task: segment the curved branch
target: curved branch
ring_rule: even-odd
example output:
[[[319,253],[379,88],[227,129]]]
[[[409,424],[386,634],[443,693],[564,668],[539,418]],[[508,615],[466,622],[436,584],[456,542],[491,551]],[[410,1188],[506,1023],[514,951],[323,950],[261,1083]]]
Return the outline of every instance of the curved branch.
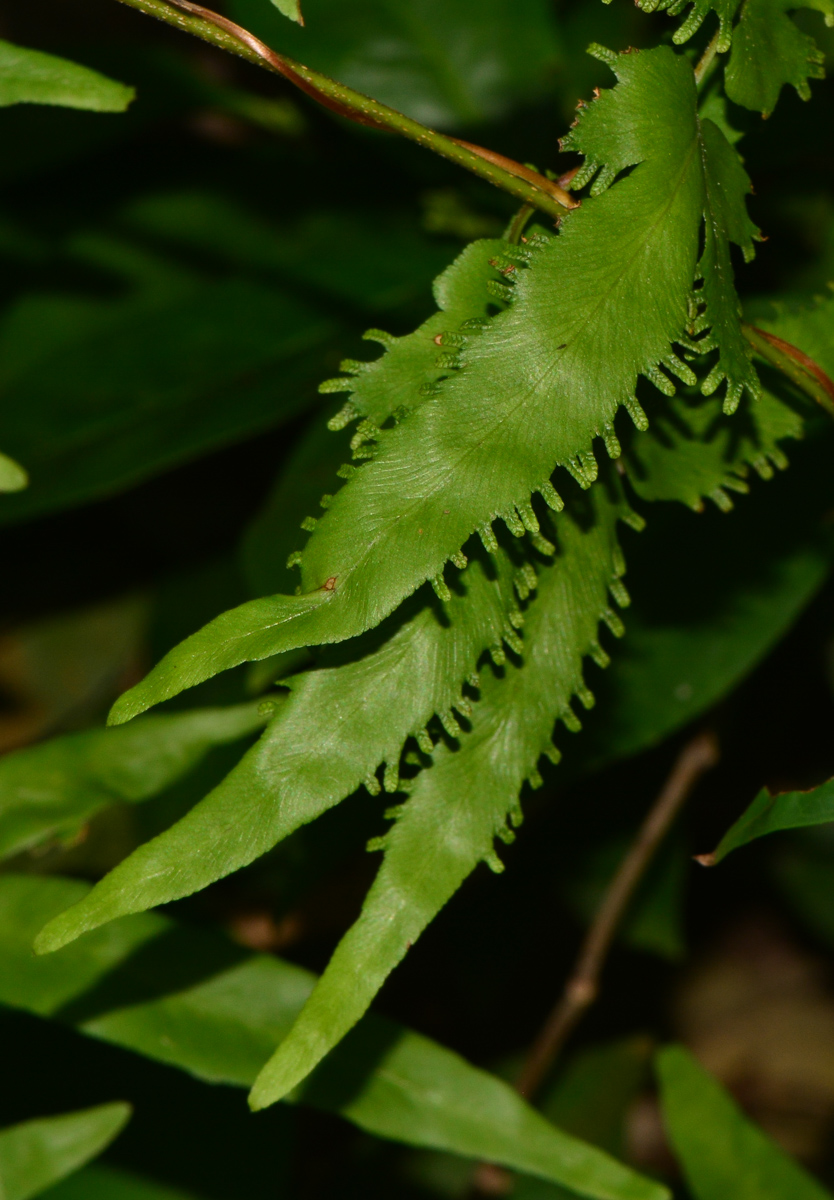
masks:
[[[274,51],[251,33],[224,17],[189,0],[120,0],[125,4],[282,76],[327,108],[346,118],[372,128],[397,133],[452,161],[523,201],[547,213],[558,220],[580,203],[557,184],[527,167],[484,148],[438,133],[397,111]]]

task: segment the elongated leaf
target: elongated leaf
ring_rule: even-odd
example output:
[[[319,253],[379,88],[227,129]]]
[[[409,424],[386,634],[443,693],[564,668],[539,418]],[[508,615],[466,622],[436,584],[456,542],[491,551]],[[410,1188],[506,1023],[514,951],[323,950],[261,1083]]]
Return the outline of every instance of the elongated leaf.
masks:
[[[0,1193],[4,1200],[25,1200],[38,1195],[98,1155],[121,1132],[131,1115],[131,1107],[123,1103],[115,1103],[54,1117],[32,1120],[0,1131]]]
[[[54,105],[105,112],[123,112],[135,96],[134,89],[109,79],[86,67],[42,52],[0,41],[0,107],[23,103]]]
[[[543,93],[559,48],[556,24],[545,0],[418,0],[393,4],[380,0],[303,0],[307,27],[302,31],[279,19],[267,0],[233,0],[228,9],[231,16],[275,47],[349,85],[388,104],[431,127],[452,127],[502,115],[515,104]]]
[[[703,310],[693,327],[694,333],[706,328],[711,330],[709,341],[719,349],[718,360],[702,385],[703,394],[710,395],[726,377],[727,385],[724,408],[727,413],[735,412],[744,390],[757,400],[761,390],[757,375],[751,361],[751,352],[740,326],[741,307],[733,282],[730,244],[734,243],[741,249],[746,263],[754,257],[753,239],[762,236],[747,214],[745,197],[753,190],[737,153],[718,126],[708,119],[700,120],[701,143],[704,162],[705,203],[705,243],[698,270],[703,282],[694,297]]]
[[[616,521],[628,512],[600,487],[591,492],[586,508],[573,518],[565,514],[557,525],[559,549],[552,566],[541,568],[537,596],[526,615],[524,660],[519,668],[508,666],[503,680],[483,672],[481,697],[472,712],[471,727],[454,750],[438,745],[430,768],[418,774],[411,798],[394,813],[396,824],[380,843],[386,854],[358,921],[344,937],[295,1027],[258,1078],[250,1102],[260,1109],[293,1089],[364,1013],[383,982],[423,930],[481,860],[501,869],[493,848],[495,837],[513,840],[506,820],[521,821],[518,795],[525,778],[537,776],[537,762],[544,752],[557,757],[550,739],[559,716],[572,728],[579,724],[569,702],[577,693],[588,707],[594,702],[581,675],[583,656],[589,652],[606,661],[597,641],[599,621],[607,619],[619,627],[608,606],[609,586],[623,598],[619,576],[623,569],[615,534]]]
[[[529,495],[538,489],[558,509],[549,475],[559,464],[588,486],[597,475],[590,441],[599,434],[613,456],[620,451],[611,423],[620,405],[629,407],[639,425],[646,421],[633,395],[638,373],[644,373],[668,393],[675,389],[657,365],[662,361],[691,383],[694,375],[671,351],[671,341],[684,336],[705,196],[691,67],[666,47],[646,53],[618,56],[598,50],[618,73],[619,86],[595,100],[566,144],[586,153],[585,180],[601,169],[593,190],[604,193],[573,213],[559,236],[534,249],[514,288],[492,284],[514,301],[482,330],[444,331],[434,339],[460,351],[441,360],[452,376],[396,427],[379,432],[375,457],[339,492],[317,526],[301,560],[303,595],[256,601],[222,617],[181,645],[114,708],[111,719],[117,723],[226,667],[300,646],[347,639],[378,623],[426,579],[436,579],[470,534],[501,517],[511,525],[534,524]],[[642,118],[660,102],[676,116],[662,125]],[[742,381],[728,376],[727,403],[736,403]],[[606,191],[619,171],[636,164],[631,174]],[[512,274],[517,265],[505,257],[501,271]],[[508,248],[504,252],[523,261],[528,255]],[[636,307],[644,319],[634,324]]]
[[[745,1117],[721,1086],[682,1046],[670,1046],[658,1053],[657,1070],[661,1088],[661,1104],[665,1126],[688,1183],[696,1200],[807,1200],[830,1200],[831,1194]]]
[[[151,303],[131,298],[119,303],[68,302],[50,297],[24,299],[0,324],[0,374],[4,397],[4,449],[28,466],[32,486],[0,503],[0,524],[19,520],[121,489],[171,465],[290,418],[315,398],[311,384],[317,370],[318,349],[334,332],[333,324],[293,296],[261,285],[233,282],[187,284]]]
[[[259,714],[255,703],[224,709],[206,709],[171,715],[149,717],[128,728],[116,730],[93,730],[72,734],[17,751],[0,759],[0,857],[7,857],[51,837],[72,833],[98,810],[113,803],[143,801],[163,791],[199,763],[213,746],[235,741],[259,730],[267,719]]]
[[[397,790],[400,753],[406,737],[420,732],[437,711],[453,729],[452,706],[470,709],[460,690],[465,679],[473,673],[484,645],[499,645],[504,635],[517,642],[506,615],[512,604],[513,565],[503,554],[496,571],[474,561],[442,612],[426,598],[418,597],[410,615],[376,646],[358,643],[359,658],[305,673],[287,681],[291,691],[261,739],[220,785],[171,829],[140,848],[100,882],[77,907],[56,918],[37,939],[38,952],[52,951],[104,922],[190,894],[254,860],[301,825],[311,821],[365,783],[375,792],[380,788],[375,773],[381,761],[386,765],[386,788]]]
[[[83,1032],[185,1070],[206,1081],[249,1086],[272,1048],[288,1031],[315,982],[310,973],[274,957],[249,955],[226,941],[148,913],[129,918],[47,959],[33,959],[29,945],[40,924],[84,895],[87,885],[65,879],[0,875],[0,1002],[71,1023]],[[560,1133],[505,1084],[436,1043],[387,1021],[370,1016],[292,1099],[338,1113],[372,1134],[420,1146],[434,1146],[472,1157],[484,1157],[553,1181],[569,1175],[575,1191],[606,1200],[667,1200],[667,1191],[583,1143]]]
[[[356,375],[357,382],[335,381],[335,388],[325,382],[321,390],[356,390],[356,395],[329,424],[336,431],[361,414],[368,426],[360,426],[354,439],[357,453],[362,454],[366,439],[373,436],[388,418],[426,400],[422,391],[449,372],[436,365],[442,351],[436,341],[445,326],[455,327],[467,320],[484,321],[490,299],[485,280],[494,273],[489,261],[496,249],[496,242],[485,241],[469,246],[435,283],[435,294],[440,310],[413,334],[397,339],[378,331],[370,331],[370,338],[382,341],[387,351],[377,362],[342,364]],[[171,695],[182,689],[183,676],[193,683],[243,661],[260,659],[313,642],[342,640],[328,635],[316,639],[315,626],[326,629],[319,610],[333,599],[334,591],[328,586],[311,594],[298,596],[276,596],[250,602],[221,616],[173,650],[140,686],[121,698],[111,714],[111,722],[119,723],[159,700],[147,698],[157,693],[159,685]]]
[[[814,789],[773,794],[765,787],[742,815],[725,834],[714,852],[699,858],[703,865],[715,865],[731,852],[758,838],[777,831],[834,822],[834,780],[830,780]]]
[[[121,219],[133,230],[182,250],[188,249],[238,270],[274,275],[280,282],[301,288],[305,297],[318,291],[328,298],[376,312],[423,297],[425,289],[448,262],[448,247],[418,230],[410,213],[406,216],[389,207],[357,210],[345,207],[309,209],[293,220],[266,219],[239,202],[213,192],[188,190],[142,197],[128,206]]]
[[[834,24],[834,0],[744,0],[738,25],[735,31],[731,57],[725,71],[725,87],[730,100],[768,116],[773,111],[783,86],[791,84],[803,100],[811,96],[809,80],[824,78],[824,55],[811,37],[801,31],[787,14],[798,8],[812,8],[824,14],[826,24]]]

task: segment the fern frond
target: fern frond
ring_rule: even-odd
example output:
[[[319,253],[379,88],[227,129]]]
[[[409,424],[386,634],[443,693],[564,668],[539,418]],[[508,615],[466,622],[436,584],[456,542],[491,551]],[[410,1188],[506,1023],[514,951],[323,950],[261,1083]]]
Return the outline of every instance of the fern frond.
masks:
[[[300,556],[303,595],[256,600],[218,619],[177,648],[113,708],[116,723],[227,667],[301,646],[341,641],[376,626],[427,579],[445,597],[444,566],[463,559],[462,546],[477,529],[490,546],[493,520],[502,519],[512,532],[538,534],[529,499],[536,490],[557,510],[562,503],[550,480],[557,466],[588,488],[598,473],[592,442],[598,436],[612,455],[619,452],[612,422],[622,405],[640,427],[646,420],[634,392],[641,373],[669,396],[676,389],[663,367],[688,380],[691,373],[672,348],[676,341],[688,347],[700,223],[709,213],[714,254],[702,258],[704,304],[710,309],[711,332],[731,398],[751,383],[749,360],[740,358],[734,340],[731,283],[710,278],[725,266],[727,238],[748,235],[736,212],[743,199],[734,193],[714,213],[709,204],[693,74],[689,63],[667,48],[617,55],[598,47],[593,51],[612,66],[620,83],[587,106],[565,144],[587,156],[576,182],[596,176],[591,196],[553,239],[535,238],[505,266],[482,242],[455,265],[466,302],[451,301],[441,321],[449,326],[466,311],[484,312],[489,301],[487,270],[515,276],[510,306],[492,318],[471,317],[454,328],[393,344],[376,369],[349,364],[356,396],[345,419],[361,415],[370,424],[357,431],[356,452],[372,437],[375,447],[362,467],[347,466],[348,485],[336,494]],[[416,398],[414,370],[426,370],[428,348],[447,341],[455,354],[431,365],[448,378],[420,383],[421,403],[394,428],[381,428],[382,409],[405,411]],[[670,117],[660,123],[651,116],[660,104]],[[392,391],[379,386],[390,371]],[[629,167],[632,173],[610,186]]]
[[[834,25],[834,0],[745,0],[734,34],[731,58],[725,70],[725,87],[730,100],[767,116],[773,111],[783,86],[791,84],[803,100],[811,98],[809,79],[824,79],[824,55],[812,37],[801,31],[788,15],[790,11],[800,8],[815,9],[823,14],[827,25]]]
[[[642,500],[680,501],[698,512],[708,498],[725,512],[734,506],[729,492],[748,492],[747,478],[751,468],[763,479],[771,479],[775,468],[783,469],[788,463],[780,444],[783,440],[801,438],[804,423],[795,410],[766,390],[756,402],[747,397],[739,412],[730,420],[722,412],[721,405],[714,397],[681,396],[666,402],[652,421],[651,430],[632,439],[624,456],[629,481]]]
[[[728,413],[735,412],[745,389],[755,400],[762,390],[751,360],[750,348],[742,333],[740,324],[741,306],[734,286],[730,250],[731,241],[740,247],[747,262],[754,256],[753,239],[760,238],[760,231],[750,219],[746,207],[746,197],[751,191],[751,184],[736,152],[720,129],[711,120],[702,119],[700,123],[705,189],[705,230],[704,247],[698,270],[701,283],[693,298],[695,305],[701,310],[693,326],[693,333],[708,328],[712,333],[708,335],[719,351],[718,359],[702,386],[704,395],[711,395],[723,380],[728,380],[723,410]]]
[[[537,766],[541,756],[559,757],[551,740],[555,722],[560,719],[572,730],[580,723],[570,704],[576,696],[584,707],[594,703],[583,677],[583,658],[589,654],[600,659],[599,623],[620,624],[611,611],[611,593],[627,601],[620,577],[624,569],[616,535],[617,521],[635,519],[606,479],[555,521],[558,550],[553,564],[539,569],[537,596],[528,609],[525,627],[525,655],[521,665],[507,665],[503,678],[484,670],[481,698],[472,711],[471,726],[455,750],[438,744],[431,766],[418,775],[410,798],[396,810],[394,826],[379,843],[386,855],[357,922],[344,937],[295,1026],[261,1074],[251,1095],[254,1108],[265,1107],[290,1091],[359,1019],[384,981],[431,920],[481,860],[500,870],[494,839],[512,840],[512,826],[520,823],[519,793],[525,780],[539,782]]]
[[[719,19],[719,39],[717,45],[718,52],[723,53],[729,48],[732,38],[732,22],[741,0],[692,0],[691,7],[684,20],[673,35],[673,42],[679,45],[684,43],[696,33],[710,12],[714,12]],[[636,0],[637,4],[644,12],[667,11],[673,16],[681,14],[689,5],[690,0]],[[611,0],[604,0],[606,4]]]
[[[491,646],[496,657],[502,657],[501,643],[515,644],[518,636],[509,618],[520,613],[513,599],[515,562],[503,551],[489,564],[483,552],[460,577],[444,609],[423,595],[393,625],[335,652],[338,660],[284,681],[290,690],[261,739],[214,790],[173,827],[136,850],[97,885],[77,906],[54,920],[39,939],[38,950],[49,951],[118,916],[147,909],[193,893],[256,859],[300,826],[314,819],[364,784],[373,793],[382,790],[377,771],[384,762],[384,788],[398,790],[401,749],[412,734],[430,751],[433,745],[426,729],[435,713],[451,724],[453,708],[463,715],[472,709],[464,685],[477,682],[476,667],[484,646]]]

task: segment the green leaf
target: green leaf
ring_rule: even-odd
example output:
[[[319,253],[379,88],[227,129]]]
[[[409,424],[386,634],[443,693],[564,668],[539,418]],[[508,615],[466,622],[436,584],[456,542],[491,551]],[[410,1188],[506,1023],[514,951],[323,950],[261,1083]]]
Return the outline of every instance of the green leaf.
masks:
[[[298,577],[287,561],[299,546],[301,521],[310,514],[316,513],[322,500],[335,485],[338,468],[350,455],[342,432],[329,430],[317,415],[293,449],[262,509],[246,530],[240,548],[240,562],[252,595],[259,596],[291,591]]]
[[[775,468],[784,469],[788,462],[779,444],[784,440],[801,438],[804,422],[795,411],[771,392],[765,391],[757,401],[746,396],[740,410],[730,418],[722,414],[721,402],[712,397],[706,400],[691,394],[673,398],[653,412],[651,430],[636,435],[627,447],[626,460],[629,480],[639,496],[646,501],[677,500],[699,512],[703,510],[705,498],[709,498],[725,513],[733,507],[729,492],[746,494],[750,489],[746,481],[751,466],[762,479],[772,479]]]
[[[0,41],[0,107],[23,103],[54,105],[103,112],[123,112],[136,95],[134,89],[109,79],[86,67],[42,52]]]
[[[293,1089],[361,1017],[386,978],[435,915],[482,860],[501,870],[493,845],[496,836],[510,842],[514,836],[505,822],[520,823],[519,791],[526,778],[537,779],[537,764],[543,753],[556,758],[551,739],[555,721],[560,718],[570,729],[580,727],[570,701],[577,694],[587,708],[594,702],[583,678],[583,656],[592,652],[600,662],[608,661],[597,640],[599,623],[606,619],[619,628],[609,608],[608,589],[625,600],[620,576],[624,570],[615,534],[616,523],[629,512],[601,486],[593,490],[576,514],[564,514],[557,523],[558,551],[552,565],[540,568],[536,598],[526,614],[524,659],[519,667],[507,665],[504,679],[482,672],[481,695],[472,712],[471,725],[454,750],[439,742],[431,766],[417,776],[410,799],[391,813],[396,823],[375,848],[385,848],[385,857],[357,922],[342,940],[296,1025],[259,1076],[250,1098],[254,1108],[263,1108]]]
[[[717,45],[718,52],[723,53],[729,48],[732,38],[732,22],[741,0],[692,0],[692,5],[685,19],[674,34],[672,39],[675,44],[683,44],[697,32],[710,12],[715,12],[719,21],[719,39]],[[637,0],[638,5],[644,12],[667,11],[676,16],[688,7],[688,0]],[[611,0],[604,0],[606,4]]]
[[[70,1023],[80,1031],[182,1069],[207,1082],[249,1086],[274,1045],[287,1033],[315,982],[309,972],[272,956],[248,954],[221,938],[148,913],[130,917],[44,960],[32,957],[30,943],[39,925],[85,895],[87,885],[69,879],[0,875],[0,1002]],[[542,1178],[558,1180],[570,1172],[582,1194],[613,1200],[668,1200],[668,1191],[554,1128],[502,1081],[473,1067],[451,1051],[396,1024],[370,1016],[292,1099],[341,1115],[368,1132],[412,1145],[437,1147],[476,1158],[486,1158]]]
[[[745,0],[734,36],[731,58],[725,70],[725,83],[727,94],[734,102],[767,116],[773,111],[783,85],[793,85],[802,99],[810,99],[809,80],[824,78],[824,56],[812,38],[800,30],[787,14],[797,8],[812,8],[824,14],[826,24],[834,24],[834,0]]]
[[[262,277],[267,274],[302,291],[304,296],[319,292],[328,299],[375,311],[418,300],[422,306],[426,287],[448,261],[448,245],[427,236],[416,227],[412,212],[403,214],[390,206],[371,208],[365,204],[358,210],[347,207],[306,209],[299,216],[267,219],[240,202],[213,192],[187,190],[144,196],[128,205],[121,219],[141,236],[161,240],[178,253],[198,252],[204,258]]]
[[[169,1187],[114,1167],[96,1164],[85,1168],[44,1194],[43,1200],[198,1200],[193,1194]]]
[[[689,1186],[696,1200],[809,1200],[830,1200],[831,1194],[742,1114],[738,1107],[720,1085],[682,1046],[670,1046],[659,1052],[657,1062],[664,1124]]]
[[[228,14],[272,46],[362,92],[368,94],[431,127],[453,127],[502,116],[518,103],[537,97],[546,91],[559,49],[556,26],[547,0],[412,0],[405,4],[380,0],[305,0],[306,27],[302,30],[283,22],[265,0],[232,0]]]
[[[103,302],[47,297],[27,297],[9,311],[0,325],[0,376],[4,397],[4,447],[28,466],[32,486],[0,503],[0,524],[21,520],[124,488],[168,467],[291,417],[312,400],[321,347],[334,331],[332,323],[294,296],[265,285],[240,282],[182,282],[174,289],[166,276],[158,295]]]
[[[200,709],[173,715],[148,717],[125,729],[88,731],[66,735],[8,754],[0,759],[0,858],[7,857],[51,838],[69,835],[101,808],[119,802],[136,803],[158,794],[196,766],[214,746],[236,741],[262,728],[266,718],[258,714],[256,703],[224,709]]]
[[[27,486],[29,481],[28,475],[25,469],[7,455],[0,453],[0,492],[15,492],[21,490]]]
[[[166,656],[142,683],[119,699],[110,716],[111,723],[123,722],[146,708],[233,665],[264,658],[309,644],[343,640],[330,630],[329,611],[336,592],[331,579],[325,578],[320,589],[301,596],[274,596],[250,602],[221,615]],[[361,454],[364,440],[389,418],[409,405],[425,403],[421,390],[447,373],[435,365],[442,350],[435,340],[449,325],[453,329],[465,320],[483,321],[491,298],[485,286],[485,277],[493,272],[488,260],[495,255],[496,242],[487,240],[470,245],[435,283],[436,300],[441,309],[413,334],[397,339],[376,330],[369,331],[370,339],[382,341],[388,351],[376,362],[343,364],[356,374],[348,387],[358,393],[330,423],[331,429],[339,430],[361,413],[370,423],[370,427],[360,427],[354,439]],[[356,634],[379,621],[360,619]],[[337,390],[347,390],[344,380],[335,380]],[[322,391],[334,391],[334,386],[325,382]]]
[[[763,318],[757,322],[761,327],[800,348],[816,362],[830,375],[834,375],[834,297],[818,298],[812,307],[802,307],[791,310],[775,304],[775,315]]]
[[[38,1195],[100,1154],[122,1130],[130,1118],[131,1106],[123,1103],[113,1103],[81,1111],[48,1118],[31,1120],[0,1131],[0,1194],[4,1200],[25,1200]]]
[[[715,865],[731,852],[758,838],[777,831],[817,825],[834,821],[834,780],[830,780],[814,789],[773,794],[765,787],[740,817],[725,834],[714,852],[699,858],[703,865]]]
[[[794,469],[754,492],[727,515],[714,510],[701,515],[661,508],[630,553],[634,601],[628,617],[628,634],[597,689],[599,702],[586,731],[564,766],[588,770],[655,745],[705,711],[738,684],[786,634],[830,574],[834,557],[825,519],[831,505],[827,468],[831,453],[830,440],[796,446]]]
[[[746,263],[754,257],[753,238],[760,238],[760,233],[747,214],[746,197],[752,189],[738,155],[718,126],[710,120],[702,118],[700,124],[705,190],[705,243],[698,270],[703,282],[695,295],[695,302],[704,309],[692,328],[695,333],[708,328],[712,331],[709,340],[719,349],[719,358],[702,385],[704,395],[712,394],[724,378],[728,379],[724,405],[726,413],[734,412],[744,390],[757,400],[761,390],[756,372],[751,362],[751,352],[740,326],[741,305],[734,287],[730,243],[740,246]]]
[[[270,0],[282,15],[303,26],[304,22],[301,12],[300,4],[299,0]]]
[[[118,723],[227,667],[301,646],[347,639],[377,624],[426,579],[440,580],[444,566],[476,529],[491,540],[490,522],[500,517],[512,527],[535,526],[529,495],[538,490],[558,509],[549,476],[558,464],[588,487],[598,474],[591,441],[598,435],[614,457],[620,450],[611,422],[624,404],[641,426],[646,419],[633,393],[641,372],[668,394],[675,391],[660,362],[691,382],[693,372],[672,353],[671,341],[684,338],[705,197],[692,72],[688,62],[664,48],[621,56],[598,50],[615,69],[621,84],[591,103],[566,145],[586,153],[585,181],[602,168],[592,191],[603,192],[572,214],[557,238],[532,242],[525,251],[504,246],[501,272],[519,275],[514,288],[491,279],[482,290],[513,301],[479,333],[479,324],[442,331],[429,341],[451,348],[440,360],[448,377],[395,428],[359,431],[357,438],[374,437],[378,446],[373,457],[334,498],[301,556],[303,595],[256,601],[221,617],[179,647],[115,706],[110,718]],[[662,125],[644,118],[660,103],[675,117]],[[735,403],[744,381],[728,377],[728,403]],[[635,171],[609,189],[616,174],[635,163]],[[354,389],[349,379],[327,389]]]
[[[37,939],[38,952],[53,950],[114,917],[143,910],[192,893],[254,860],[299,827],[319,816],[363,784],[378,792],[377,767],[386,762],[385,787],[397,790],[400,753],[407,736],[419,733],[438,712],[453,729],[452,705],[467,711],[470,705],[462,696],[462,683],[475,669],[484,645],[499,645],[503,636],[516,640],[506,614],[512,606],[513,564],[502,554],[495,570],[474,560],[444,610],[421,596],[380,633],[346,647],[344,653],[315,669],[285,681],[291,692],[264,734],[216,789],[172,828],[136,850],[92,890],[77,907],[56,918]]]

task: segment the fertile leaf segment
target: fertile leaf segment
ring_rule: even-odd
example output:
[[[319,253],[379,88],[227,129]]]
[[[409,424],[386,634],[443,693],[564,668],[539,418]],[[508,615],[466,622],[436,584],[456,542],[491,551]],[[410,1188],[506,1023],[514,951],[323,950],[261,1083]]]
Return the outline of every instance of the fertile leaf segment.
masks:
[[[53,950],[110,919],[184,896],[241,867],[365,783],[370,793],[402,791],[411,797],[387,814],[396,824],[371,846],[386,855],[359,920],[346,935],[297,1022],[255,1084],[252,1103],[261,1108],[289,1092],[361,1016],[390,971],[467,875],[483,860],[500,869],[493,841],[512,839],[523,781],[537,785],[539,758],[559,759],[551,740],[555,721],[580,728],[571,700],[594,703],[583,677],[583,658],[607,664],[597,627],[623,632],[609,599],[627,605],[617,522],[640,526],[612,469],[599,470],[592,443],[599,437],[612,460],[622,453],[613,422],[623,406],[634,421],[623,466],[638,495],[699,505],[709,496],[724,509],[751,466],[765,478],[785,462],[778,442],[802,431],[794,411],[761,390],[742,332],[728,253],[732,241],[749,257],[756,231],[744,210],[749,181],[718,126],[698,117],[694,72],[671,48],[619,55],[592,47],[617,75],[618,85],[584,106],[563,146],[586,155],[572,187],[590,186],[590,195],[553,237],[538,231],[517,246],[505,240],[475,242],[436,283],[437,314],[407,338],[369,332],[386,350],[374,363],[349,362],[322,390],[351,393],[332,428],[358,421],[341,491],[323,498],[324,516],[303,521],[312,538],[292,559],[302,568],[299,595],[266,597],[225,614],[177,648],[113,709],[116,724],[225,668],[301,646],[347,643],[324,654],[316,669],[294,677],[266,732],[218,788],[169,831],[139,849],[76,905],[50,922],[37,941],[39,951]],[[661,417],[652,431],[637,396],[639,375],[655,386]],[[741,406],[734,440],[726,437],[727,417]],[[674,374],[689,391],[672,403]],[[712,395],[726,379],[723,409]]]

